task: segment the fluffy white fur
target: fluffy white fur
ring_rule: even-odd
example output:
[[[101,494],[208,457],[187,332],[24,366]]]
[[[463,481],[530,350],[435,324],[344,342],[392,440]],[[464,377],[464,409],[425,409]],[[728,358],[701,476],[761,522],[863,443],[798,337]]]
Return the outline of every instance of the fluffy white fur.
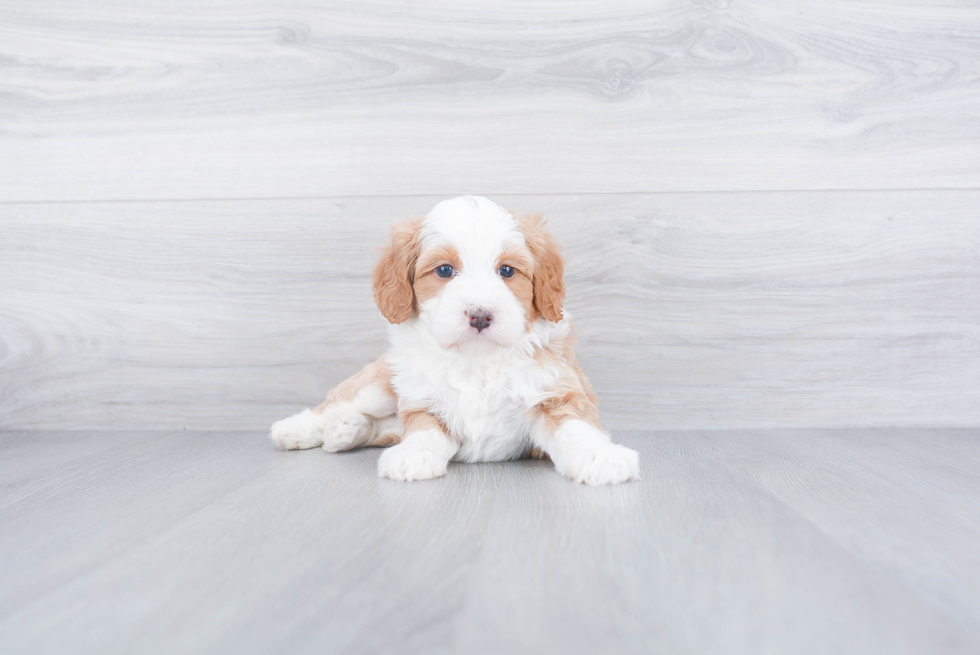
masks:
[[[274,424],[270,437],[284,449],[322,448],[334,452],[370,445],[385,435],[396,435],[400,442],[383,451],[378,463],[378,475],[396,480],[424,480],[445,475],[450,460],[469,462],[508,460],[526,456],[533,447],[548,453],[557,471],[574,481],[590,484],[617,483],[640,477],[636,452],[612,443],[608,434],[581,418],[566,418],[557,424],[541,411],[542,404],[561,395],[555,389],[573,365],[552,354],[564,352],[572,328],[567,313],[557,322],[531,317],[498,272],[500,254],[507,248],[526,248],[524,232],[511,213],[482,197],[462,197],[440,203],[423,219],[416,246],[420,251],[449,245],[458,255],[459,269],[438,293],[420,303],[409,319],[390,325],[387,369],[390,373],[390,387],[379,382],[368,383],[350,400],[328,401],[319,413],[308,410]],[[446,429],[430,426],[404,433],[398,410],[426,410]],[[490,326],[480,331],[471,326],[467,312],[478,306],[493,312]]]

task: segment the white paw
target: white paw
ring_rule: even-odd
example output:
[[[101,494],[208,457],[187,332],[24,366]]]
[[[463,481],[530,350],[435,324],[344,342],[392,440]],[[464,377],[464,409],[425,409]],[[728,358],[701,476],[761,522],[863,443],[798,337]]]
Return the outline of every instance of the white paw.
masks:
[[[395,480],[405,481],[424,480],[440,477],[446,474],[448,461],[444,455],[434,450],[421,445],[409,442],[405,442],[386,449],[381,455],[378,461],[378,477],[386,477]]]
[[[574,481],[591,485],[616,484],[639,478],[639,462],[638,453],[626,447],[610,443],[596,443],[587,445],[577,445],[566,450],[560,464],[556,463],[556,468],[564,475]]]
[[[330,452],[339,452],[349,450],[364,445],[369,439],[371,435],[372,424],[371,419],[355,409],[351,403],[340,403],[326,407],[323,414],[323,429],[322,448]]]
[[[321,416],[315,414],[308,409],[300,413],[277,422],[272,426],[269,437],[279,447],[285,449],[306,449],[320,446],[323,442]]]

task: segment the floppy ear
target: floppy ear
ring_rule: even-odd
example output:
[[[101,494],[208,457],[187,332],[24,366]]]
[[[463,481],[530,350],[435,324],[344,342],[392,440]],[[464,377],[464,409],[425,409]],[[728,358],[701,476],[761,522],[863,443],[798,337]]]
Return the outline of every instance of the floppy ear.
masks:
[[[374,298],[379,309],[385,318],[392,323],[401,323],[412,316],[415,306],[415,300],[413,286],[415,265],[418,255],[418,242],[423,219],[416,219],[392,226],[388,244],[383,248],[382,255],[375,267],[372,276]]]
[[[562,310],[565,294],[563,275],[564,264],[556,240],[544,229],[545,221],[541,215],[534,215],[521,218],[519,222],[525,237],[526,243],[535,261],[533,277],[533,306],[547,320],[558,323],[562,318]]]

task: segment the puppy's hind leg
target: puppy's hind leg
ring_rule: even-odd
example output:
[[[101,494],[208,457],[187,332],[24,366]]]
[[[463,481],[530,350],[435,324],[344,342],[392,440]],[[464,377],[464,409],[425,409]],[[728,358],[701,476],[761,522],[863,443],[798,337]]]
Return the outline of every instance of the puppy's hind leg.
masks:
[[[341,402],[332,404],[326,407],[323,413],[324,425],[322,433],[322,447],[329,452],[339,452],[354,449],[365,445],[373,435],[373,422],[371,418],[356,410],[351,402]]]
[[[390,376],[385,361],[381,358],[330,391],[324,403],[312,410],[307,410],[273,425],[270,435],[273,442],[285,449],[309,448],[320,446],[331,452],[343,451],[371,444],[379,435],[379,428],[388,425],[385,421],[396,414],[397,399],[389,384]]]
[[[281,448],[286,450],[314,448],[323,444],[323,414],[316,414],[313,410],[307,409],[300,413],[274,423],[270,431],[270,439]]]

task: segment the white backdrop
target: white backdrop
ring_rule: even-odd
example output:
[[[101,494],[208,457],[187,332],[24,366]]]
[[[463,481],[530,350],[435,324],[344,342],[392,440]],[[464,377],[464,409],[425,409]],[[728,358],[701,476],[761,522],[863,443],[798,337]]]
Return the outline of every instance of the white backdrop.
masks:
[[[329,387],[383,351],[384,322],[372,305],[368,276],[386,227],[460,192],[482,194],[518,211],[544,211],[568,251],[569,309],[578,323],[582,364],[595,383],[608,428],[827,426],[956,426],[980,423],[980,12],[967,3],[939,8],[899,2],[667,2],[477,3],[139,2],[5,1],[0,19],[0,429],[266,429],[271,421],[320,400]]]

